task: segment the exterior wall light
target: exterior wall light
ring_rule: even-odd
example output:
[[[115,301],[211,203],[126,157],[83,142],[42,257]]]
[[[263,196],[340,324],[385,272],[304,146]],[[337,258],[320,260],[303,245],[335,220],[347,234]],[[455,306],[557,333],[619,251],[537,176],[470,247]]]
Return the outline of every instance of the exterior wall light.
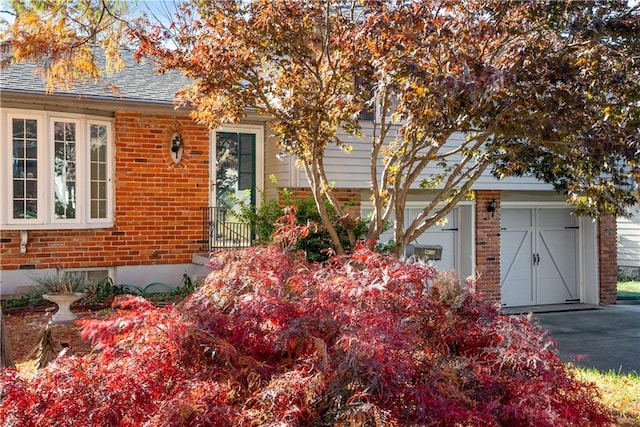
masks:
[[[495,199],[492,199],[488,204],[486,210],[487,208],[487,212],[490,212],[492,217],[494,217],[497,206],[497,203]]]
[[[184,151],[182,138],[178,132],[175,132],[170,140],[169,146],[170,150],[171,157],[174,163],[179,163],[182,157],[183,151]]]

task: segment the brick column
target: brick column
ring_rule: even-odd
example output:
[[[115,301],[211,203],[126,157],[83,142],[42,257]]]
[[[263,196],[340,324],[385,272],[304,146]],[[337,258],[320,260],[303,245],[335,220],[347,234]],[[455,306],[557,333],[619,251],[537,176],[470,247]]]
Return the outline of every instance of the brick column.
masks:
[[[477,289],[485,302],[492,304],[500,304],[500,298],[500,220],[501,216],[500,203],[500,191],[494,190],[477,190],[476,195],[475,215],[476,219],[476,265]],[[494,212],[488,212],[487,207],[492,200],[496,201],[497,205]]]
[[[604,214],[598,220],[598,246],[599,298],[601,304],[616,304],[617,294],[617,226],[616,218],[608,214]]]

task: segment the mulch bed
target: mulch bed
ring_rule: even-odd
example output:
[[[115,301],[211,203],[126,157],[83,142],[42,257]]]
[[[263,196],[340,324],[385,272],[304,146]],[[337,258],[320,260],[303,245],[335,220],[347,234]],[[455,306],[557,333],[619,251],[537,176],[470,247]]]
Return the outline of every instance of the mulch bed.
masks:
[[[14,362],[18,364],[29,360],[29,356],[36,346],[41,333],[55,312],[55,307],[40,308],[3,309],[3,313]],[[90,343],[80,337],[80,326],[75,323],[51,324],[50,327],[54,340],[69,347],[67,354],[85,354],[91,351]],[[105,310],[90,309],[85,306],[72,309],[79,319],[100,318],[105,316]]]

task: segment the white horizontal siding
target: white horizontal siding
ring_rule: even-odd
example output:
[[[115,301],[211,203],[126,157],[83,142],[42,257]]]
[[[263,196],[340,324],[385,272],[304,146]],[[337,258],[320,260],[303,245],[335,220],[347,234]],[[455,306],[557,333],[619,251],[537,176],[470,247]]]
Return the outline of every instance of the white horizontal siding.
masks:
[[[351,147],[351,151],[346,151],[334,145],[329,145],[325,151],[325,166],[327,175],[330,181],[334,182],[337,188],[361,188],[366,189],[370,188],[370,144],[366,135],[362,139],[347,135],[341,135],[341,140],[347,145]],[[553,189],[551,185],[541,182],[532,177],[511,178],[499,180],[492,176],[489,169],[475,182],[473,189],[483,190],[493,189],[498,190],[523,190],[544,191]],[[422,173],[420,179],[416,180],[412,188],[418,189],[422,180],[441,172],[441,168],[434,164],[430,164]],[[464,138],[463,134],[459,133],[452,136],[445,146],[456,147]],[[293,181],[294,186],[308,186],[304,172],[297,173],[297,180]],[[371,127],[363,128],[363,135],[371,134]],[[296,166],[291,164],[292,168]]]
[[[268,198],[272,198],[276,197],[274,189],[276,185],[280,187],[291,187],[291,174],[294,170],[293,162],[291,156],[281,154],[274,137],[267,137],[265,147],[264,183],[265,189],[268,193]],[[276,182],[275,186],[271,181],[271,176],[275,177]],[[270,133],[267,127],[268,134]]]
[[[640,268],[640,207],[636,206],[633,211],[634,215],[630,218],[619,218],[617,222],[618,230],[618,239],[617,258],[619,267],[635,267]]]

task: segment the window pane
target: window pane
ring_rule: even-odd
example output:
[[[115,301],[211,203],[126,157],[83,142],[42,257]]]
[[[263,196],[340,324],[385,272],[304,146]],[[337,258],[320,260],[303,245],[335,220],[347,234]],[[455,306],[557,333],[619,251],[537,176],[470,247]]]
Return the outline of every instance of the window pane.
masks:
[[[38,139],[37,138],[37,124],[36,120],[27,120],[26,123],[26,138],[32,140]]]
[[[25,133],[25,120],[21,119],[13,119],[13,132],[14,138],[23,138],[26,136]]]
[[[97,194],[97,199],[100,200],[106,200],[106,183],[104,182],[100,182],[98,183]]]
[[[16,118],[12,120],[12,150],[13,156],[12,161],[13,169],[12,173],[13,177],[12,195],[13,203],[13,219],[37,219],[37,197],[38,193],[37,174],[38,163],[37,162],[37,121],[33,120]]]
[[[13,204],[13,217],[16,219],[37,219],[37,200],[14,199]]]
[[[37,146],[35,142],[28,142],[26,148],[26,157],[32,159],[37,159]]]
[[[13,183],[13,197],[17,199],[23,199],[25,194],[24,184],[24,180],[14,180]]]
[[[63,122],[54,122],[54,203],[55,219],[72,219],[76,218],[76,195],[75,186],[76,158],[75,123]]]
[[[33,179],[37,178],[37,160],[27,160],[26,165],[26,177],[29,179]]]
[[[26,214],[25,218],[32,219],[36,219],[37,217],[37,200],[31,199],[27,199],[26,204]]]
[[[13,202],[13,218],[26,218],[25,212],[26,212],[25,208],[25,204],[24,200],[18,200],[14,199]]]
[[[33,180],[26,180],[25,184],[26,190],[26,195],[27,199],[37,199],[37,181]]]
[[[92,270],[88,271],[87,272],[87,281],[88,283],[97,284],[101,281],[106,279],[107,277],[108,279],[108,271],[106,270],[96,270],[90,271]]]
[[[92,124],[90,127],[91,166],[90,164],[91,190],[91,213],[90,215],[92,219],[101,218],[106,218],[107,214],[106,210],[107,200],[107,126]]]
[[[102,181],[106,181],[107,176],[106,175],[106,163],[102,162],[104,163],[100,163],[97,165],[98,173],[98,179]]]
[[[24,158],[25,156],[25,144],[24,139],[19,139],[15,137],[14,136],[13,143],[13,154],[14,158]]]
[[[65,141],[74,142],[75,142],[76,138],[75,135],[76,127],[74,123],[66,123],[65,126]]]
[[[105,218],[107,213],[106,210],[106,201],[92,200],[91,203],[91,212],[96,214],[96,216],[91,218]]]
[[[13,178],[25,178],[26,170],[26,164],[25,160],[20,159],[20,160],[16,159],[14,153],[13,168]]]

